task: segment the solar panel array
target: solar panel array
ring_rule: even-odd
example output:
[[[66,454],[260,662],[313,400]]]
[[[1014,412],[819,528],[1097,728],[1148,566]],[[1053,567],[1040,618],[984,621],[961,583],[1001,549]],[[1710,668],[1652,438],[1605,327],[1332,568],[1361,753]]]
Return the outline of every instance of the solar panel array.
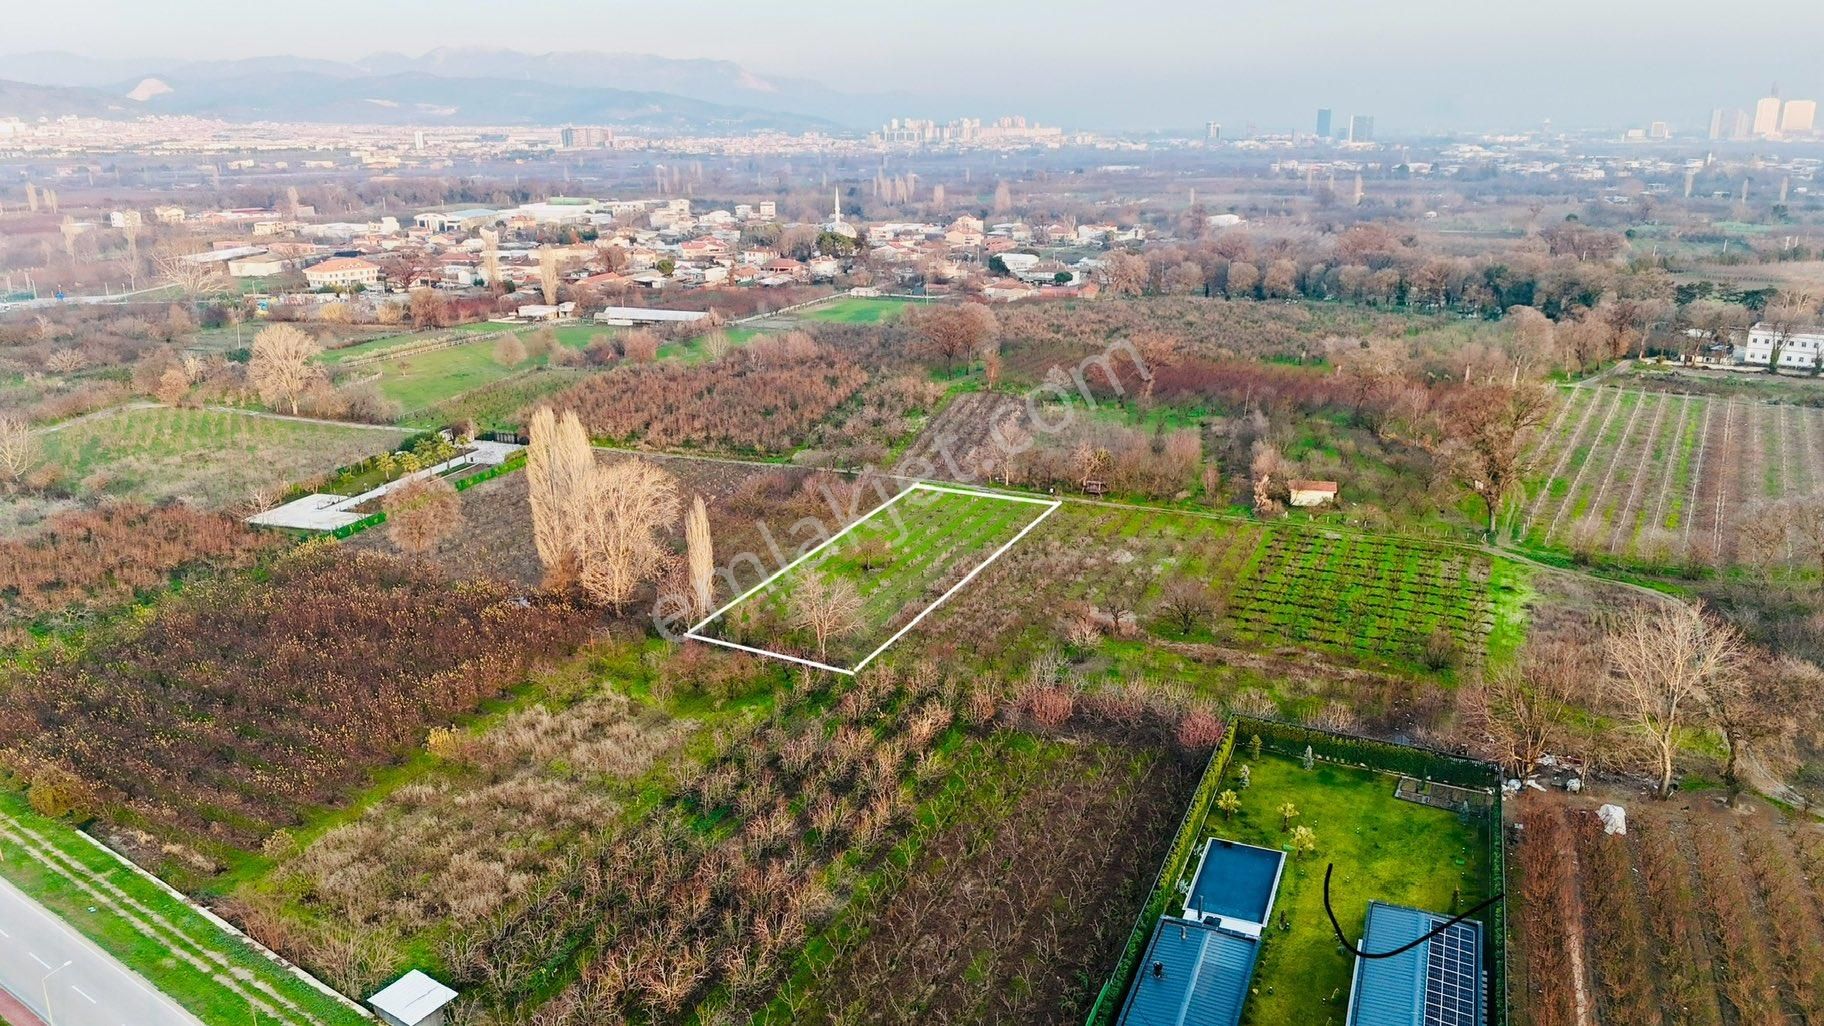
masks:
[[[1480,972],[1479,934],[1469,923],[1458,923],[1428,943],[1424,1024],[1428,1026],[1482,1026],[1480,994],[1483,986]],[[1434,928],[1445,920],[1437,919],[1431,924]]]

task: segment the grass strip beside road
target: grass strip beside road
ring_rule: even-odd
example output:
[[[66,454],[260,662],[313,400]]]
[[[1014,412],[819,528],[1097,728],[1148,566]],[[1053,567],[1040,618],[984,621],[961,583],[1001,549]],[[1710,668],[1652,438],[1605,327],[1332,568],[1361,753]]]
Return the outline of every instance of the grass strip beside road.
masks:
[[[298,977],[243,938],[228,931],[82,837],[69,824],[35,814],[17,792],[0,792],[0,875],[205,1023],[238,1026],[248,1022],[251,1010],[245,987],[261,992],[261,1003],[278,1002],[292,1006],[283,1018],[262,1014],[259,1021],[349,1026],[373,1021]],[[165,934],[177,933],[189,946],[219,955],[216,972],[179,957]],[[95,889],[110,895],[116,890],[126,897],[114,905],[96,898]],[[163,922],[150,930],[134,906]],[[49,865],[29,852],[42,839]],[[66,873],[55,866],[71,864],[80,869]],[[224,979],[219,970],[222,961],[233,980]]]

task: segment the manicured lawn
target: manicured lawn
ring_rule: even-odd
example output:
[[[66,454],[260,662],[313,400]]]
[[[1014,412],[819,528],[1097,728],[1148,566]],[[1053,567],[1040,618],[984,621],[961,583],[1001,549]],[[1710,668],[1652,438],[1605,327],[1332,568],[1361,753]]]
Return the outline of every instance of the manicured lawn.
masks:
[[[368,1022],[353,1010],[275,965],[250,945],[201,916],[184,903],[81,838],[68,824],[36,815],[16,792],[0,792],[0,834],[16,835],[46,846],[81,868],[60,872],[31,857],[9,837],[0,837],[6,856],[0,859],[0,874],[210,1026],[247,1023],[251,1013],[247,997],[221,982],[217,974],[227,971],[244,980],[254,980],[278,993],[294,1009],[288,1017],[333,1026]],[[175,955],[179,950],[206,959],[202,952],[218,953],[229,965],[210,971]],[[151,928],[151,936],[134,925],[150,913],[170,925]],[[82,880],[117,903],[107,904],[76,883]],[[109,887],[124,891],[124,900]]]
[[[128,409],[74,423],[40,436],[48,461],[64,469],[77,491],[154,502],[175,498],[193,499],[213,507],[242,500],[260,488],[286,484],[328,472],[379,452],[394,450],[406,436],[405,432],[274,419],[227,411],[159,407]]]
[[[704,628],[706,633],[774,651],[790,651],[845,667],[865,657],[960,579],[1046,512],[1045,504],[986,495],[918,488],[903,498],[882,507],[805,562],[776,578]],[[792,619],[792,592],[811,574],[853,583],[862,601],[858,630],[832,640],[828,654],[819,658],[808,636],[787,627]]]
[[[1370,899],[1453,915],[1489,895],[1486,825],[1449,812],[1395,799],[1397,777],[1320,761],[1309,771],[1296,760],[1268,753],[1252,764],[1251,786],[1239,788],[1239,766],[1249,762],[1245,736],[1238,740],[1223,787],[1237,790],[1242,804],[1231,819],[1212,809],[1204,834],[1289,851],[1289,833],[1281,829],[1280,805],[1290,801],[1300,812],[1292,824],[1311,828],[1319,839],[1316,854],[1287,860],[1243,1021],[1250,1026],[1343,1023],[1345,1017],[1354,959],[1339,947],[1323,906],[1323,880],[1326,864],[1335,863],[1331,894],[1337,918],[1352,942],[1358,942]]]

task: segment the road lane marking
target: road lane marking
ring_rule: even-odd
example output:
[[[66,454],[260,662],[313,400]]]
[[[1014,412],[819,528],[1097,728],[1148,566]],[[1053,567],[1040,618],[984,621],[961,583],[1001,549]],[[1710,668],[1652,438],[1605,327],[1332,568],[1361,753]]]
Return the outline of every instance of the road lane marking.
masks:
[[[92,997],[75,985],[72,985],[70,989],[87,1000],[92,1004],[98,1004],[95,998]]]
[[[51,969],[50,964],[32,952],[28,952],[31,958],[41,966],[46,969]]]

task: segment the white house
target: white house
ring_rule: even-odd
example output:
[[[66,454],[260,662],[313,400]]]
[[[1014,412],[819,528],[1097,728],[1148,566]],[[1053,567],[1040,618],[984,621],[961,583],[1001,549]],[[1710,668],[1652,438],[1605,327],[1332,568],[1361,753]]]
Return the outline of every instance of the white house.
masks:
[[[1810,328],[1780,331],[1764,322],[1758,322],[1750,330],[1746,344],[1738,350],[1741,363],[1770,367],[1776,360],[1779,368],[1809,370],[1818,369],[1824,359],[1824,328]]]

